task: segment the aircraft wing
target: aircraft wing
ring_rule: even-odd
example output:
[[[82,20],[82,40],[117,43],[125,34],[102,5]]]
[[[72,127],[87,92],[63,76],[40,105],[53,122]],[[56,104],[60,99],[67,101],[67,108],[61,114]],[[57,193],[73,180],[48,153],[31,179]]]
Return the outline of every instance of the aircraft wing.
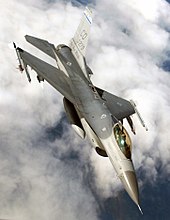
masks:
[[[99,88],[96,88],[96,89],[101,97],[105,102],[105,103],[112,114],[114,116],[119,120],[121,120],[128,117],[129,116],[135,113],[135,111],[131,103],[128,101],[112,94],[106,91]]]
[[[73,38],[71,39],[69,47],[72,49],[72,52],[80,66],[86,76],[88,76],[87,72],[86,71],[86,67],[85,60],[86,50],[88,42],[89,35],[90,29],[90,27],[92,23],[92,13],[89,9],[87,7],[83,14],[83,16],[81,20],[77,30]]]
[[[42,51],[54,59],[55,59],[54,50],[55,52],[55,46],[47,41],[42,39],[37,38],[32,36],[26,35],[25,38],[27,41],[28,42],[39,49],[40,50]]]
[[[32,55],[25,51],[20,48],[16,48],[19,53],[21,59],[24,64],[25,68],[27,65],[30,66],[36,73],[37,71],[38,76],[42,77],[44,79],[49,83],[56,89],[65,97],[70,101],[73,103],[74,103],[74,99],[69,84],[69,78],[60,70],[51,65]]]

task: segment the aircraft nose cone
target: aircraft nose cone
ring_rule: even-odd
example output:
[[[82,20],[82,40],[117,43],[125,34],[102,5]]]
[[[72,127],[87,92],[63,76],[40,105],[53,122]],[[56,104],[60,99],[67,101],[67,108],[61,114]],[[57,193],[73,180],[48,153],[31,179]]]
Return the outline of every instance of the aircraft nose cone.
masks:
[[[120,178],[127,192],[133,201],[139,206],[139,195],[138,184],[136,178],[135,172],[131,171],[126,171],[122,174],[121,178]]]

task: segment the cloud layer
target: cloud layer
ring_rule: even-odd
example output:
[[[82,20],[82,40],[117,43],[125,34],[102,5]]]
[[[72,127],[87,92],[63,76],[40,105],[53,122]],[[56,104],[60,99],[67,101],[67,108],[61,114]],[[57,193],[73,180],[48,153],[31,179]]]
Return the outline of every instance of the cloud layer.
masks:
[[[0,10],[1,21],[0,25],[1,31],[0,42],[1,50],[0,91],[0,119],[1,123],[0,132],[0,217],[20,220],[37,219],[75,219],[98,219],[98,207],[94,194],[107,198],[115,194],[121,187],[110,163],[106,158],[100,158],[91,148],[88,144],[83,142],[76,136],[64,120],[60,120],[63,116],[62,97],[45,82],[43,91],[32,73],[33,83],[28,85],[25,75],[20,75],[16,69],[16,54],[7,47],[8,43],[14,40],[22,47],[37,55],[52,61],[25,42],[24,35],[28,34],[47,39],[55,44],[68,43],[75,31],[82,13],[82,8],[73,7],[69,2],[51,2],[30,0],[26,2],[11,0],[9,4],[4,2]],[[170,111],[170,78],[169,73],[164,71],[160,66],[167,57],[169,49],[169,35],[168,28],[170,21],[169,6],[167,2],[162,0],[150,1],[148,6],[147,1],[114,1],[107,1],[97,0],[94,7],[94,23],[92,27],[87,57],[88,62],[94,73],[92,80],[96,85],[120,96],[137,101],[138,107],[149,129],[148,134],[139,124],[135,116],[134,120],[136,125],[137,134],[133,139],[134,146],[133,153],[133,158],[136,169],[147,171],[145,178],[150,181],[156,180],[158,163],[165,173],[170,173],[169,157],[170,153],[169,141]],[[91,189],[87,180],[92,173],[91,179],[95,194]],[[66,130],[56,138],[54,136],[61,127]],[[56,127],[59,120],[60,127]],[[140,181],[142,186],[145,181]]]
[[[118,3],[115,1],[109,1],[105,2],[101,1],[97,5],[97,10],[96,14],[97,20],[92,31],[91,39],[95,39],[95,42],[91,41],[93,48],[91,53],[95,58],[91,61],[91,66],[95,73],[94,80],[98,85],[116,94],[124,97],[128,99],[133,99],[138,104],[138,108],[142,115],[149,129],[149,133],[144,131],[139,124],[136,117],[133,117],[136,125],[137,135],[132,137],[134,145],[133,154],[133,158],[136,169],[140,168],[146,171],[146,178],[153,182],[158,176],[157,169],[160,164],[165,173],[170,173],[169,160],[168,156],[170,152],[169,141],[169,132],[170,120],[169,116],[170,104],[169,94],[170,82],[170,78],[169,73],[164,71],[161,67],[161,63],[166,59],[166,55],[169,48],[170,35],[167,30],[170,17],[168,13],[169,7],[168,3],[164,1],[150,1],[149,5],[144,1],[122,1]],[[102,175],[99,171],[98,178],[102,181]],[[105,187],[103,183],[101,187],[103,191]],[[97,35],[94,34],[96,30]]]

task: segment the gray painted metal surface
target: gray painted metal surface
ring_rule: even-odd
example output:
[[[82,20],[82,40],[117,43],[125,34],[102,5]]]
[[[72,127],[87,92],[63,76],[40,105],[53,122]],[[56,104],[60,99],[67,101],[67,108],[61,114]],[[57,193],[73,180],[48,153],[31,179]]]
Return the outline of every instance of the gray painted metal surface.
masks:
[[[124,186],[127,192],[134,202],[139,206],[139,195],[137,182],[135,172],[131,158],[131,151],[132,147],[130,138],[126,130],[121,123],[125,117],[129,123],[133,133],[135,133],[132,121],[129,117],[136,112],[133,105],[128,101],[122,98],[116,96],[106,91],[94,86],[90,79],[91,71],[85,61],[85,55],[89,32],[89,25],[91,25],[91,11],[86,9],[75,36],[71,41],[70,47],[63,45],[58,45],[55,49],[54,45],[45,40],[40,39],[26,35],[26,40],[33,45],[47,54],[51,57],[56,60],[57,68],[30,54],[20,48],[15,47],[19,61],[19,65],[25,64],[19,69],[22,71],[27,68],[27,64],[37,73],[39,82],[45,80],[47,81],[64,96],[64,104],[67,115],[73,128],[81,138],[87,137],[96,150],[96,152],[102,156],[108,156],[117,174]]]

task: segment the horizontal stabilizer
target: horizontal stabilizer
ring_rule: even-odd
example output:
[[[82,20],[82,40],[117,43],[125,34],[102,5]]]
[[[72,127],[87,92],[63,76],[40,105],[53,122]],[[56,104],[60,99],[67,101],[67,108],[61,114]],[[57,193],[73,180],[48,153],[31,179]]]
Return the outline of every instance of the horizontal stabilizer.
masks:
[[[54,45],[45,40],[37,38],[32,36],[26,35],[25,37],[27,41],[28,42],[39,49],[40,50],[44,52],[44,53],[48,55],[54,59],[55,59],[54,51],[55,49]]]

